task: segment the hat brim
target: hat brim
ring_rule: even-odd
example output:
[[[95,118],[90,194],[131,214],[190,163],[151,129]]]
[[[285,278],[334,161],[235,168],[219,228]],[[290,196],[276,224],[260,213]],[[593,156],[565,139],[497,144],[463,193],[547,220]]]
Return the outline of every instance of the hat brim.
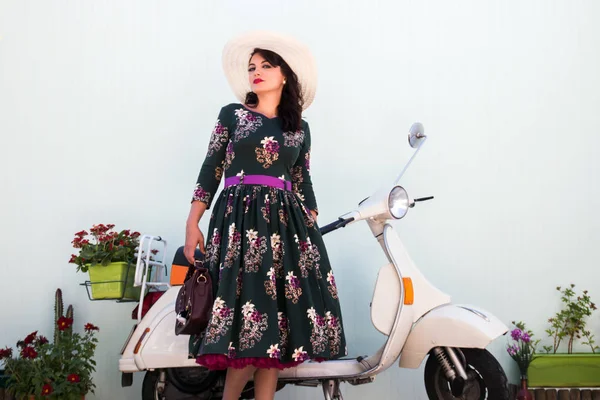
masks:
[[[297,76],[300,84],[304,110],[308,108],[313,101],[316,92],[317,78],[316,62],[308,47],[291,37],[268,31],[253,31],[238,36],[230,40],[224,47],[222,57],[223,68],[227,79],[235,95],[240,102],[244,102],[247,94],[251,89],[247,70],[250,57],[255,48],[260,48],[272,51],[281,56]]]

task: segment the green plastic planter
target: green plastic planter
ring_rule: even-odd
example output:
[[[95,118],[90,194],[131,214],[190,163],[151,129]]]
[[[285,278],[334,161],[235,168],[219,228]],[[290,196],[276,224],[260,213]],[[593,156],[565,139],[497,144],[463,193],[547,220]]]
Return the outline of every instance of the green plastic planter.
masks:
[[[92,298],[95,300],[108,299],[139,299],[141,291],[141,287],[133,287],[135,271],[135,265],[128,266],[128,262],[115,262],[106,266],[98,265],[90,266],[88,271],[90,276]]]
[[[575,354],[539,354],[530,365],[528,371],[528,383],[530,387],[600,387],[600,354],[588,353],[577,353]]]

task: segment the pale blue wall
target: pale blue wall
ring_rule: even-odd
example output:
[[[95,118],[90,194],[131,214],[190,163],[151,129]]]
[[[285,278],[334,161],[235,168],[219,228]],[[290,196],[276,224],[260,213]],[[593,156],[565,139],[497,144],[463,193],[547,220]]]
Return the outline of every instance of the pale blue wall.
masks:
[[[524,318],[540,335],[558,302],[553,287],[570,282],[589,289],[595,300],[600,299],[598,257],[600,218],[597,211],[599,194],[600,94],[600,3],[592,1],[308,1],[44,1],[0,0],[0,134],[2,139],[0,221],[2,272],[0,348],[36,329],[50,335],[54,288],[62,287],[66,302],[75,304],[77,325],[90,321],[100,326],[96,399],[130,399],[139,396],[140,377],[133,388],[121,389],[117,361],[120,347],[130,329],[132,305],[89,301],[78,283],[86,279],[68,263],[72,233],[100,222],[164,236],[175,245],[182,243],[190,195],[219,106],[234,100],[221,71],[220,56],[224,41],[241,31],[256,28],[281,30],[295,35],[312,47],[319,64],[319,86],[315,102],[306,114],[313,132],[313,168],[322,224],[337,217],[398,172],[409,153],[404,138],[412,121],[423,121],[430,139],[403,182],[413,196],[436,195],[436,200],[414,209],[398,227],[413,258],[431,280],[459,301],[482,305],[506,322]],[[351,355],[372,353],[384,339],[369,324],[369,303],[376,272],[384,260],[365,225],[352,227],[326,238],[342,298]],[[345,388],[346,398],[424,398],[422,371],[402,371],[394,366],[370,385]],[[300,399],[319,394],[309,389],[286,388],[277,399]],[[492,346],[513,380],[517,373],[503,351],[504,338]],[[598,314],[591,323],[598,336],[600,325]]]

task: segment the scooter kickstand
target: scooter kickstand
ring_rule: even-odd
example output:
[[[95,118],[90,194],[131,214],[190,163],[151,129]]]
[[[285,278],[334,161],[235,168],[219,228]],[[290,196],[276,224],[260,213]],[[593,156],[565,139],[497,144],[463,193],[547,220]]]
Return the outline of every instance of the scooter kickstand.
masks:
[[[326,380],[322,381],[323,392],[324,394],[325,400],[343,400],[342,394],[340,390],[340,384],[339,380],[329,379],[331,380]]]

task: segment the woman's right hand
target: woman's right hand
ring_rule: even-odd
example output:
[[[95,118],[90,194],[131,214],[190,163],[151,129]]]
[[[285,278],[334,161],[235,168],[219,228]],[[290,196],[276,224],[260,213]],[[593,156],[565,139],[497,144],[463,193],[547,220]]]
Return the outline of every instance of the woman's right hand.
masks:
[[[199,246],[201,252],[205,254],[204,241],[204,236],[197,224],[186,224],[186,236],[184,248],[184,255],[190,264],[194,265],[195,259],[195,249]]]

